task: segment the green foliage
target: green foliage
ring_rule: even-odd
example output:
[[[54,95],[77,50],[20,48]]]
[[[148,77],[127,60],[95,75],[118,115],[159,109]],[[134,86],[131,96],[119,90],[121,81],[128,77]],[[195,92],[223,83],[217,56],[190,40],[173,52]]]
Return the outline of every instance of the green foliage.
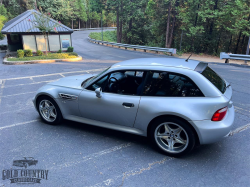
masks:
[[[33,55],[32,50],[28,49],[29,50],[24,50],[24,56],[27,57],[32,57]]]
[[[67,50],[67,52],[73,52],[74,51],[74,47],[68,47]]]
[[[49,53],[46,57],[45,55],[43,56],[37,56],[27,57],[13,58],[9,58],[6,60],[11,61],[22,61],[37,60],[55,59],[68,59],[75,58],[79,55],[78,54],[73,52],[71,53]]]
[[[19,58],[23,58],[24,56],[24,50],[17,50],[17,57]]]
[[[101,17],[103,26],[118,26],[117,32],[109,34],[105,32],[103,40],[116,42],[117,40],[124,43],[153,46],[158,47],[170,47],[180,49],[181,34],[183,31],[181,49],[184,52],[218,54],[222,51],[237,53],[245,53],[249,35],[250,35],[250,7],[249,0],[160,0],[65,0],[38,0],[38,7],[41,7],[42,12],[49,12],[52,18],[59,20],[64,24],[70,27],[78,27],[79,24],[83,27],[99,27],[101,24]],[[3,5],[0,6],[0,25],[27,10],[35,8],[35,0],[2,0]],[[90,33],[90,37],[101,40],[101,34]],[[53,29],[47,32],[54,32]],[[0,33],[0,39],[3,37]],[[41,30],[47,30],[42,28]]]
[[[37,56],[42,56],[43,54],[44,53],[40,50],[37,50]]]
[[[178,56],[182,56],[183,52],[184,51],[177,50],[176,53]]]
[[[103,41],[114,42],[116,42],[116,31],[104,31],[103,34]],[[102,40],[102,33],[100,32],[91,32],[89,35],[90,38],[98,40]]]
[[[0,5],[0,31],[4,25],[5,22],[7,21],[8,15],[7,11],[4,5]],[[4,37],[4,36],[1,32],[0,34],[0,39],[1,41]]]
[[[70,52],[67,54],[74,56],[78,57],[77,56],[79,55],[75,52]]]
[[[5,21],[6,23],[7,18],[5,16],[1,15],[0,16],[0,31],[4,25]],[[1,32],[0,34],[0,39],[1,41],[4,37],[4,36]]]
[[[62,53],[62,50],[61,49],[56,52],[58,53]]]

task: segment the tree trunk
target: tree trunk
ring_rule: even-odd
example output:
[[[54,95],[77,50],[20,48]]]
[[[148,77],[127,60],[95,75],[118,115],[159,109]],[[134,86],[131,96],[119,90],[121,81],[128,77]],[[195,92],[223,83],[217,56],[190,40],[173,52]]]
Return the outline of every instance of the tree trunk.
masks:
[[[91,27],[91,18],[90,20],[90,29]]]
[[[72,20],[72,30],[73,28],[73,18]]]
[[[166,38],[165,47],[168,48],[168,44],[169,42],[168,37],[169,39],[169,34],[170,20],[171,6],[171,1],[169,2],[168,11],[167,25],[166,32]]]
[[[236,54],[238,50],[238,47],[241,36],[242,33],[240,32],[237,42],[237,44],[234,51],[234,54]]]
[[[117,24],[116,22],[117,30],[117,42],[118,44],[120,40],[120,36],[119,31],[120,31],[119,24],[119,4],[117,7],[117,22],[116,20]]]
[[[132,29],[132,17],[129,22],[129,29],[128,29],[130,33]],[[128,39],[128,44],[131,44],[131,33],[130,36]]]
[[[46,32],[44,36],[45,41],[46,53],[46,57],[48,53],[47,50],[47,37],[46,39],[47,35]]]
[[[98,22],[98,26],[97,26],[99,29],[99,19]]]
[[[230,51],[230,48],[232,40],[232,36],[231,34],[230,41],[228,47],[227,52],[230,52],[229,49]]]
[[[249,55],[250,42],[250,37],[249,35],[248,45],[247,46],[246,55]]]
[[[198,18],[198,14],[197,12],[195,20],[194,27],[196,27]],[[201,4],[198,4],[198,6],[197,10],[199,10],[199,5]]]
[[[240,52],[242,55],[243,49],[243,47],[245,39],[245,35],[244,34],[240,45],[241,50]]]
[[[172,24],[170,35],[169,42],[167,46],[169,46],[166,48],[171,48],[171,46],[173,38],[173,33],[175,25],[176,17],[176,12],[174,12]]]
[[[81,21],[79,17],[79,31],[80,29],[80,21]]]
[[[119,39],[120,37],[120,42],[119,43],[123,42],[122,41],[122,32],[123,20],[121,16],[120,23],[120,31],[119,32],[120,36]],[[123,3],[121,0],[121,15],[123,11]]]
[[[219,38],[217,44],[216,53],[218,53],[219,45],[221,36],[221,32],[220,30]]]

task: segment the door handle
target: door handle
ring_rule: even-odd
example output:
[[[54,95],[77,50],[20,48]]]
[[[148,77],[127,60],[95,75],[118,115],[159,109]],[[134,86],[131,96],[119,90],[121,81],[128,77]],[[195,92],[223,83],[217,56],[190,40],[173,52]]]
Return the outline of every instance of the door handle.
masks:
[[[129,108],[134,107],[134,104],[132,103],[125,103],[121,104],[126,108]]]

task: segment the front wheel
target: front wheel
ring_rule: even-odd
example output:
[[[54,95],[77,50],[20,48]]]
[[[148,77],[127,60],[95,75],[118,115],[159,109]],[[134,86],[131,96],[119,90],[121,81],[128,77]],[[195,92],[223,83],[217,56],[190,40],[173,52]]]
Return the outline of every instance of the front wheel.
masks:
[[[193,131],[189,125],[184,121],[180,119],[171,117],[163,117],[155,120],[152,125],[149,132],[149,137],[153,146],[160,151],[169,156],[177,157],[185,155],[193,149],[195,144],[195,136]]]
[[[52,125],[56,125],[60,124],[63,118],[60,110],[58,106],[55,101],[51,98],[47,96],[43,96],[39,98],[37,102],[37,108],[40,115],[43,120],[44,121],[49,124]]]

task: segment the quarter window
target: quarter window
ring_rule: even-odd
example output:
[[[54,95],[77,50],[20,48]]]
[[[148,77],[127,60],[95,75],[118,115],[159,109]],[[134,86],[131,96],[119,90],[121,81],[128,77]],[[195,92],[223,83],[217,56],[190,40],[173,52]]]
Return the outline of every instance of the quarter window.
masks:
[[[191,79],[186,76],[174,73],[164,72],[149,71],[148,75],[143,92],[144,97],[145,96],[157,96],[188,97],[198,97],[203,96],[202,92],[200,90]]]

